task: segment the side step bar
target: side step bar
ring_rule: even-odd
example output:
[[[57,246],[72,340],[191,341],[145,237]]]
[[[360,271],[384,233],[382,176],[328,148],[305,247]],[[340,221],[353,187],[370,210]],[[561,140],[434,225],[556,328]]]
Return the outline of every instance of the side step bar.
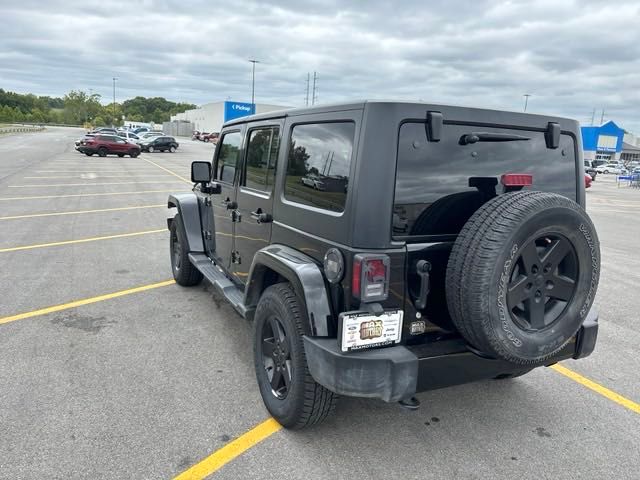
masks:
[[[207,255],[200,253],[189,253],[188,257],[191,262],[204,276],[229,302],[241,316],[246,317],[246,313],[247,309],[244,304],[244,292],[241,290],[230,280],[226,276],[211,260]]]

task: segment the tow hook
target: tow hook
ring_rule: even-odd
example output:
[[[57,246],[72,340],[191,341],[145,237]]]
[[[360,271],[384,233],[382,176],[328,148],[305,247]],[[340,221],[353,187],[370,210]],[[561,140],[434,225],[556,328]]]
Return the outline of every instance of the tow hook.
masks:
[[[415,397],[409,397],[411,398],[401,400],[398,402],[400,406],[408,410],[416,410],[420,408],[420,401]]]

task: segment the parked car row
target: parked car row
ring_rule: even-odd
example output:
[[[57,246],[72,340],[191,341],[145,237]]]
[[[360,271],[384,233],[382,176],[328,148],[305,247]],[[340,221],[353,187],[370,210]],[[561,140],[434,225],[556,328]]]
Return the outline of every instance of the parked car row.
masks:
[[[192,140],[198,140],[206,142],[210,142],[216,144],[218,140],[219,136],[218,132],[207,133],[209,132],[202,132],[195,130],[192,135]]]
[[[162,132],[142,132],[138,135],[129,131],[117,133],[114,129],[108,129],[104,128],[85,135],[82,139],[76,140],[75,145],[76,150],[89,156],[96,154],[102,157],[111,154],[115,154],[121,157],[128,155],[133,158],[137,157],[142,151],[152,153],[156,151],[165,152],[163,151],[175,152],[180,144],[172,137],[164,135]]]
[[[627,174],[628,170],[622,164],[614,163],[608,163],[595,167],[595,171],[598,173],[608,174],[610,173],[619,175],[622,174]]]

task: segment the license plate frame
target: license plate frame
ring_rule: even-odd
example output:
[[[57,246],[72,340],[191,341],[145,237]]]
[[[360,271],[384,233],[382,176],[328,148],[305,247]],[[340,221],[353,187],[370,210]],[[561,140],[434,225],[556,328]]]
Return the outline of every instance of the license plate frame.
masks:
[[[366,311],[353,311],[340,313],[338,325],[338,343],[340,350],[344,353],[389,346],[397,344],[401,342],[404,311],[400,309],[384,310],[381,315],[377,316]]]

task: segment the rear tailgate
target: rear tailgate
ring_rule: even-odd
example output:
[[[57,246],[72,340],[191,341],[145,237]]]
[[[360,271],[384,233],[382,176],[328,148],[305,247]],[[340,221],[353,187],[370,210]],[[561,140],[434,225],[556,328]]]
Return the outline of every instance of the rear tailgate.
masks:
[[[427,331],[454,330],[450,320],[446,303],[444,284],[449,253],[458,233],[471,216],[484,202],[504,192],[499,180],[503,174],[524,173],[533,175],[533,186],[524,188],[557,193],[578,202],[583,196],[584,185],[581,161],[574,136],[565,131],[561,134],[558,148],[548,148],[545,138],[545,130],[524,129],[516,127],[480,126],[458,122],[444,123],[439,142],[429,141],[424,121],[407,121],[400,125],[393,217],[392,235],[395,240],[405,240],[407,247],[405,317],[410,318],[422,318],[427,321]],[[432,265],[429,275],[430,291],[424,308],[417,308],[416,303],[424,277],[417,274],[416,267],[419,260],[427,260]]]

